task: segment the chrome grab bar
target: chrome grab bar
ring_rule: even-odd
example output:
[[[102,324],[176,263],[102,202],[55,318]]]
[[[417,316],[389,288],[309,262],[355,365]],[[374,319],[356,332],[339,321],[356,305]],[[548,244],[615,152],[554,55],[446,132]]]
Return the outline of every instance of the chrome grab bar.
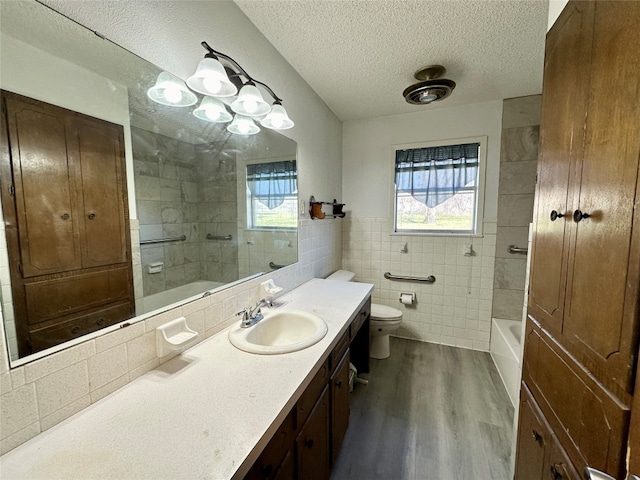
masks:
[[[509,245],[507,248],[507,252],[511,254],[527,254],[529,249],[525,248],[520,248],[514,245]]]
[[[186,235],[182,235],[181,237],[166,238],[158,239],[146,240],[142,240],[138,243],[141,245],[147,244],[164,243],[180,241],[184,241],[187,239]]]
[[[393,275],[389,272],[384,272],[384,279],[395,280],[401,280],[412,281],[432,283],[436,281],[435,276],[431,275],[427,277],[419,277],[405,276]]]
[[[288,265],[282,265],[276,264],[272,261],[269,262],[269,267],[273,269],[279,269],[284,267]]]
[[[231,234],[223,236],[219,235],[217,235],[207,234],[206,237],[207,240],[224,240],[229,241],[233,238]]]

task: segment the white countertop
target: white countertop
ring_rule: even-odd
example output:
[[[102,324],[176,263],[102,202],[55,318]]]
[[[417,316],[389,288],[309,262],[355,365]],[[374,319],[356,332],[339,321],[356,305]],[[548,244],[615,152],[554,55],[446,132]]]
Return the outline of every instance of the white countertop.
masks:
[[[326,353],[330,351],[347,327],[349,319],[358,311],[373,288],[371,284],[351,283],[315,279],[278,298],[287,303],[278,309],[294,309],[311,311],[325,320],[329,331],[320,342],[304,350],[280,355],[256,355],[237,350],[227,339],[228,329],[202,342],[68,419],[4,455],[0,461],[2,480],[15,479],[219,479],[242,478],[313,377]]]

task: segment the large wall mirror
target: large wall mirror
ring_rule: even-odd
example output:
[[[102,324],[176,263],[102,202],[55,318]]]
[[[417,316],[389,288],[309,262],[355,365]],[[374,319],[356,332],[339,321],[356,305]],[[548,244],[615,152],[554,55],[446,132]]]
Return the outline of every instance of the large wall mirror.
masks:
[[[207,122],[193,114],[203,97],[193,106],[181,108],[154,103],[146,94],[163,70],[35,1],[1,2],[0,82],[3,110],[0,180],[6,246],[0,241],[0,273],[4,326],[11,364],[18,365],[106,327],[166,309],[297,261],[297,182],[296,143],[282,134],[263,128],[257,135],[232,135],[223,124]]]

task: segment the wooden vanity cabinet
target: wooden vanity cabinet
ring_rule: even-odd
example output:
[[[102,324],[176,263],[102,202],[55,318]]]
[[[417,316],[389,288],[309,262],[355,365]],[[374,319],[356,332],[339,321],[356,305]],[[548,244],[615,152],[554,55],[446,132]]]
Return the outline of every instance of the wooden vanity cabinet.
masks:
[[[319,369],[284,421],[244,478],[248,480],[327,480],[337,457],[349,424],[349,366],[352,350],[365,335],[369,336],[369,322],[370,302],[369,298],[332,350],[324,359]],[[366,352],[359,352],[359,359],[369,352],[367,340]]]
[[[2,201],[5,218],[14,310],[20,355],[26,355],[131,317],[134,313],[133,279],[131,262],[125,166],[123,126],[118,125],[6,91],[2,91],[2,147],[1,163]]]

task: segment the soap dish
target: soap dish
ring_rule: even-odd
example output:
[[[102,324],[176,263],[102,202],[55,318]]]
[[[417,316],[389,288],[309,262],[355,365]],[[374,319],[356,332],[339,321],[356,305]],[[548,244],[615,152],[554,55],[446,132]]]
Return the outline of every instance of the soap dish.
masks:
[[[166,356],[191,344],[198,338],[198,333],[187,326],[185,317],[180,317],[156,328],[156,336],[157,356],[160,358]]]

